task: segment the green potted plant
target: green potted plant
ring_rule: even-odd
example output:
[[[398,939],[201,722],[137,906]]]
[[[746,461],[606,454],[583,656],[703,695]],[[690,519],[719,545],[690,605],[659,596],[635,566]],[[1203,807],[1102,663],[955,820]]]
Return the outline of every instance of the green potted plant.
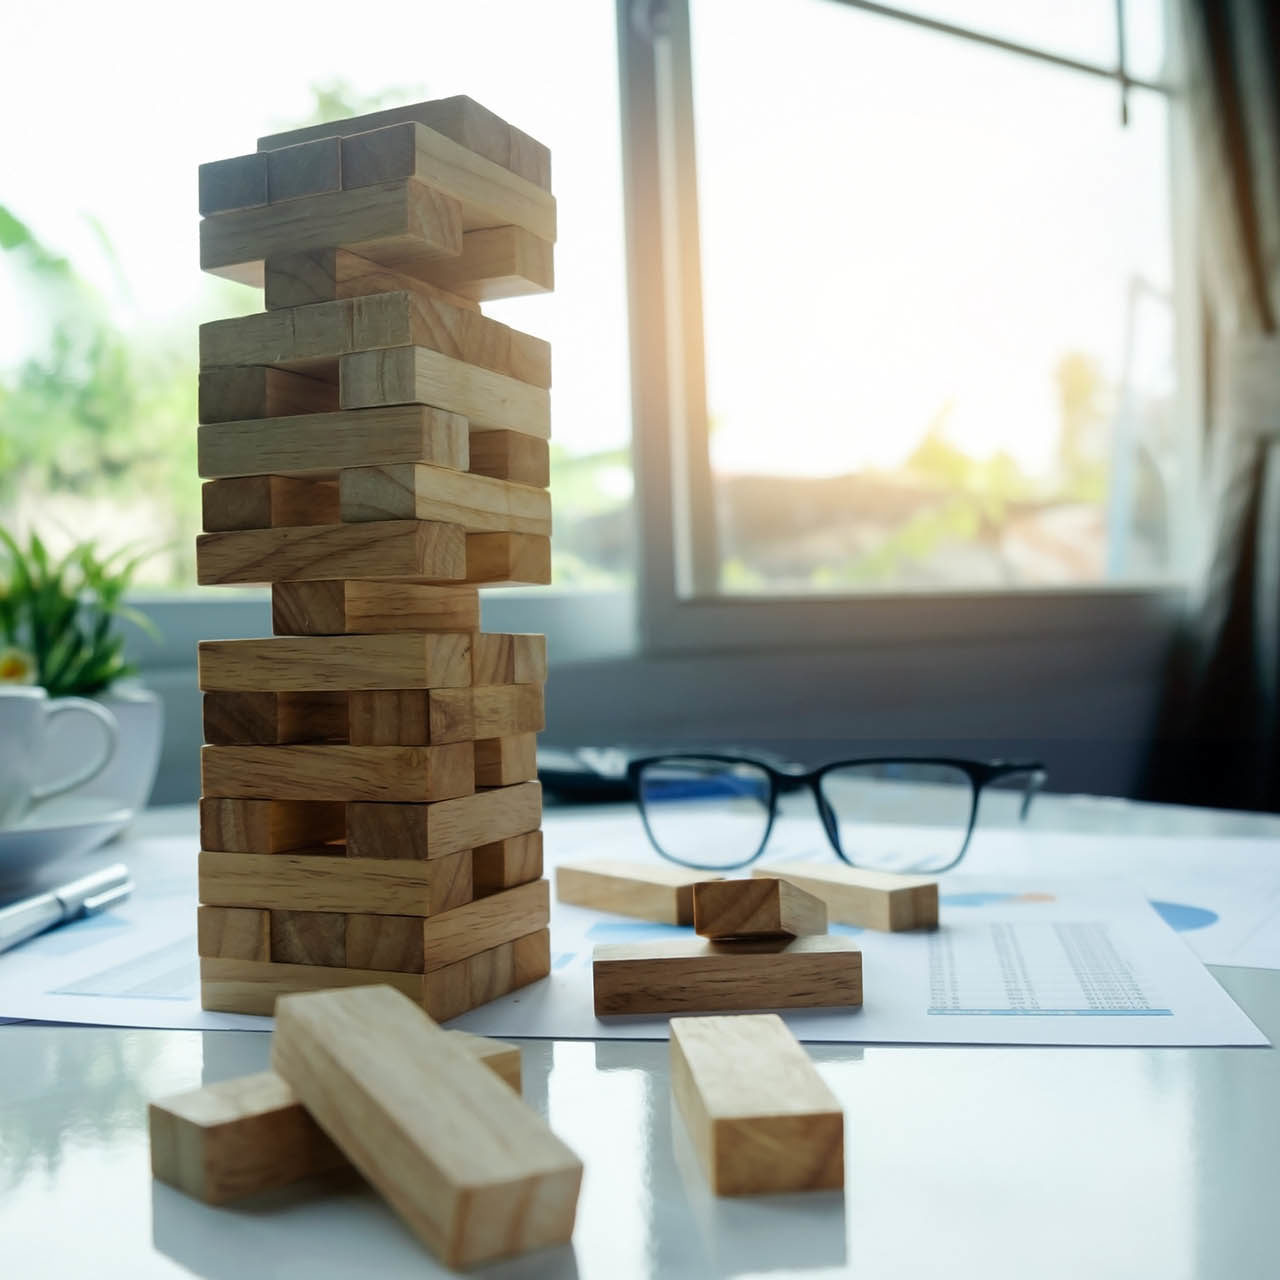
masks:
[[[124,597],[140,564],[151,554],[126,548],[103,555],[87,540],[57,558],[50,554],[43,540],[33,532],[24,544],[0,525],[0,683],[41,685],[51,698],[74,696],[96,698],[112,711],[120,725],[120,747],[113,762],[84,791],[132,809],[144,807],[158,767],[163,725],[163,708],[159,698],[132,678],[137,672],[124,655],[125,637],[120,624],[126,620],[154,637],[158,633],[149,618],[126,604]],[[52,745],[61,755],[75,756],[83,746],[68,735]]]

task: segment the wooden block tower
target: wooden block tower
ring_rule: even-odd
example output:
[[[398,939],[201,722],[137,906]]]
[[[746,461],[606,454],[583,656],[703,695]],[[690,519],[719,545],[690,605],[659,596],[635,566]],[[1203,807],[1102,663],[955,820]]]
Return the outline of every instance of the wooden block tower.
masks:
[[[479,587],[550,582],[549,345],[484,316],[479,302],[551,289],[555,216],[547,149],[469,99],[454,97],[259,139],[257,152],[201,166],[201,268],[265,288],[265,313],[202,325],[199,448],[204,531],[197,544],[200,584],[270,584],[273,637],[200,644],[200,687],[204,691],[199,932],[204,1007],[267,1014],[280,994],[377,982],[393,984],[442,1021],[544,976],[549,972],[548,893],[543,867],[534,734],[543,727],[544,637],[481,633]]]

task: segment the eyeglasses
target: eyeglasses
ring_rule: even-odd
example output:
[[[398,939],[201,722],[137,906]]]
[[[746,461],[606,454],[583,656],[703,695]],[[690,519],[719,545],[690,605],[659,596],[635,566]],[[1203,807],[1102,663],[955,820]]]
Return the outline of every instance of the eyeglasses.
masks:
[[[985,762],[948,758],[862,758],[834,762],[810,771],[786,770],[746,756],[708,754],[670,755],[634,759],[626,770],[650,843],[666,859],[694,868],[723,871],[748,865],[762,854],[776,819],[779,795],[808,789],[812,792],[823,828],[837,855],[848,864],[871,869],[937,873],[961,861],[972,837],[981,793],[990,786],[1016,785],[1021,792],[1018,819],[1025,820],[1034,796],[1047,778],[1045,767],[1038,762]]]

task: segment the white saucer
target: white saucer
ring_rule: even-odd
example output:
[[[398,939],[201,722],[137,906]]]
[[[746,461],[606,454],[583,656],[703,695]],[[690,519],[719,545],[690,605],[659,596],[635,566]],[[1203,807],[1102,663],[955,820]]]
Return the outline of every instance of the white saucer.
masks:
[[[103,797],[70,795],[53,799],[36,806],[16,824],[0,829],[0,892],[51,887],[57,877],[50,875],[56,865],[67,859],[90,852],[119,832],[133,818],[133,811]]]

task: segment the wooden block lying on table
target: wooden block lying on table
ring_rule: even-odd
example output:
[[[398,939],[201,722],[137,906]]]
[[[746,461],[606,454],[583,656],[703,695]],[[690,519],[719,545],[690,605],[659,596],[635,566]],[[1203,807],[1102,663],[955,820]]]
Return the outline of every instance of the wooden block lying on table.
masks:
[[[472,852],[473,895],[478,899],[512,887],[539,879],[543,873],[543,832],[536,830],[475,847]]]
[[[543,488],[550,485],[549,448],[547,441],[518,432],[506,430],[478,430],[470,433],[468,468],[472,473]]]
[[[355,580],[277,583],[272,586],[272,627],[275,635],[331,635],[409,631],[424,632],[477,632],[480,625],[479,595],[477,588],[427,586],[395,582],[378,583]]]
[[[213,745],[259,745],[301,743],[344,742],[348,740],[347,694],[339,692],[213,692],[203,695],[204,740]]]
[[[273,254],[339,247],[355,249],[365,259],[409,272],[437,259],[457,256],[462,250],[462,212],[457,200],[411,179],[299,198],[286,203],[213,214],[200,223],[201,269],[251,285],[262,286],[264,259]]]
[[[666,940],[654,943],[596,946],[592,962],[596,1016],[760,1009],[853,1006],[862,1004],[861,953],[849,939],[826,935],[784,940],[756,940],[721,943],[700,938]]]
[[[342,519],[337,478],[259,475],[213,480],[202,485],[203,528],[207,532],[312,525],[334,525]]]
[[[397,689],[469,686],[471,680],[471,636],[458,633],[404,633],[381,635],[325,636],[281,636],[259,639],[201,641],[198,647],[198,683],[203,690],[255,691],[348,691],[385,688]]]
[[[938,883],[928,877],[860,869],[836,863],[794,863],[758,870],[753,874],[784,879],[822,900],[832,921],[886,931],[897,931],[937,926],[939,918]]]
[[[273,907],[270,911],[270,953],[267,959],[277,962],[342,967],[346,965],[345,935],[346,916],[339,911],[284,909]],[[259,855],[221,855],[225,858],[252,858]],[[345,862],[345,859],[325,858],[327,862]]]
[[[558,866],[556,872],[557,900],[574,905],[664,923],[690,925],[694,922],[693,885],[708,880],[707,871],[688,869],[665,863],[603,859]]]
[[[467,795],[474,791],[474,751],[471,743],[461,743],[432,747],[380,747],[336,745],[208,746],[202,748],[202,782],[205,795],[290,800],[425,802]]]
[[[347,855],[364,858],[431,859],[477,848],[534,830],[541,822],[541,785],[533,781],[512,786],[477,791],[471,795],[429,804],[353,803],[346,808]]]
[[[714,1195],[740,1195],[842,1188],[844,1184],[844,1118],[839,1103],[819,1075],[803,1048],[776,1014],[678,1018],[670,1022],[671,1087]]]
[[[268,199],[267,164],[265,155],[254,153],[201,164],[198,173],[199,213],[206,215],[232,209],[265,205]]]
[[[257,476],[264,473],[333,473],[345,467],[421,462],[465,471],[469,463],[469,436],[466,418],[427,406],[408,405],[366,410],[278,417],[266,422],[258,420],[230,421],[202,426],[198,432],[199,473],[204,477]]]
[[[338,389],[335,382],[286,370],[254,366],[203,368],[199,373],[198,422],[206,424],[312,414],[336,411],[339,407]]]
[[[550,437],[550,403],[548,390],[420,346],[405,346],[350,353],[339,358],[339,406],[345,410],[417,403],[464,415],[474,427],[511,429],[546,439]]]
[[[550,583],[552,575],[550,537],[521,533],[468,533],[466,548],[466,580],[470,583],[492,586],[526,584],[544,585]]]
[[[270,912],[259,908],[238,908],[202,905],[197,908],[198,955],[263,962],[271,958],[270,935]]]
[[[451,292],[481,302],[548,292],[554,289],[554,256],[552,244],[516,226],[504,226],[466,232],[463,237],[462,252],[458,257],[438,260],[422,268],[428,279]]]
[[[546,642],[545,636],[531,633],[477,633],[472,638],[472,685],[539,684],[546,682],[548,672]]]
[[[448,1266],[462,1266],[570,1241],[582,1171],[581,1162],[554,1136],[539,1115],[520,1100],[393,990],[373,988],[300,995],[279,1002],[272,1044],[272,1068],[289,1083],[304,1106],[413,1231]]]
[[[536,736],[533,732],[497,738],[478,740],[474,743],[475,783],[477,787],[502,787],[537,779]]]
[[[827,909],[820,899],[788,882],[773,878],[704,881],[694,885],[692,892],[694,929],[701,936],[714,939],[818,935],[827,933]]]
[[[274,203],[341,190],[341,148],[337,138],[317,138],[276,149],[265,155],[267,166],[268,200]]]
[[[505,532],[549,536],[551,532],[551,502],[548,490],[419,463],[352,468],[339,473],[340,518],[348,523],[400,519],[429,519],[460,525],[470,533]]]
[[[344,857],[338,847],[334,854],[201,852],[199,860],[199,890],[202,904],[232,907],[269,907],[274,910],[308,913],[358,913],[374,915],[427,917],[465,905],[472,901],[472,861],[465,851],[427,861]],[[271,959],[286,959],[273,953]]]
[[[376,691],[350,694],[350,741],[354,744],[387,745],[443,744],[537,732],[545,727],[543,692],[541,685],[504,685],[453,689]]]
[[[273,853],[299,849],[315,849],[330,842],[343,840],[346,828],[346,806],[339,802],[298,802],[267,799],[249,799],[202,797],[200,801],[200,841],[202,850],[253,853]]]

